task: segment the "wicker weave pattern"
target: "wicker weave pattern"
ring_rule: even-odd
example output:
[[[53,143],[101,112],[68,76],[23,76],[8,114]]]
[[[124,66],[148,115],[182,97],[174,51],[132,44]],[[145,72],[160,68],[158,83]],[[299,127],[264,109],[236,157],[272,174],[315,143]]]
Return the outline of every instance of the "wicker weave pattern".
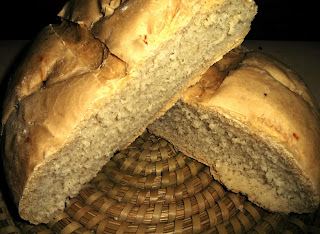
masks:
[[[168,142],[149,133],[145,133],[126,149],[119,152],[106,164],[98,175],[80,191],[77,197],[70,200],[64,212],[47,225],[32,226],[25,223],[16,223],[6,216],[5,220],[8,224],[0,226],[1,233],[17,232],[30,233],[60,233],[64,234],[73,233],[178,233],[269,233],[281,230],[286,230],[295,233],[310,231],[305,223],[309,220],[304,220],[299,216],[285,216],[278,214],[271,214],[249,202],[244,196],[227,191],[223,186],[214,180],[210,174],[208,167],[184,155]],[[0,222],[6,208],[4,202],[0,203],[1,207]]]

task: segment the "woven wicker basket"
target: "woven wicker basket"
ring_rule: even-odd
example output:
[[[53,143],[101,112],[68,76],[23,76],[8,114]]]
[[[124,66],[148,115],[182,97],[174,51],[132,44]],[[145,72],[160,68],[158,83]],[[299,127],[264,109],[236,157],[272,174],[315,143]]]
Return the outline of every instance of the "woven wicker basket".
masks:
[[[297,215],[293,214],[289,216],[275,213],[269,213],[251,203],[243,196],[228,191],[211,176],[208,167],[186,156],[165,140],[157,137],[146,132],[126,149],[119,152],[107,163],[96,177],[79,192],[78,196],[70,200],[63,213],[46,225],[31,225],[21,220],[13,219],[0,193],[0,233],[60,233],[64,234],[73,233],[207,233],[305,233],[309,232],[320,233],[318,213],[306,215]]]

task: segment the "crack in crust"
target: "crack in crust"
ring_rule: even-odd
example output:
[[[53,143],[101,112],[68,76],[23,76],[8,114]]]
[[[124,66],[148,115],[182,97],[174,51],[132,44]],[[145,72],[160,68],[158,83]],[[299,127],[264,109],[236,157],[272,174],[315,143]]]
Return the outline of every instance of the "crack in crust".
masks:
[[[91,1],[83,0],[72,0],[67,3],[59,13],[58,16],[66,20],[84,25],[90,30],[94,24],[103,18],[108,18],[113,15],[115,10],[120,6],[128,0],[95,0]]]

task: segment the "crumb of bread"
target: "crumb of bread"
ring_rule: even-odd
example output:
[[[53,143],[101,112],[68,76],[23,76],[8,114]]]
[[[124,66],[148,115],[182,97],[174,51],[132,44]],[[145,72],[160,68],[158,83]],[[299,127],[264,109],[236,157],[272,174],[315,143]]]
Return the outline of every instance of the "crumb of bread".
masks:
[[[276,148],[265,140],[246,131],[245,126],[241,126],[236,122],[226,118],[218,113],[213,113],[209,114],[200,108],[196,109],[180,101],[164,116],[151,125],[150,128],[153,133],[172,141],[179,149],[187,155],[193,157],[211,167],[211,171],[215,179],[219,180],[229,189],[235,192],[239,192],[240,187],[242,193],[248,196],[249,200],[255,201],[258,205],[262,204],[270,210],[280,210],[289,212],[294,208],[296,212],[300,213],[311,208],[315,205],[304,200],[313,195],[308,191],[312,191],[307,180],[299,174],[299,168],[293,164],[290,164],[286,158],[291,156],[285,154],[286,151],[280,147]]]

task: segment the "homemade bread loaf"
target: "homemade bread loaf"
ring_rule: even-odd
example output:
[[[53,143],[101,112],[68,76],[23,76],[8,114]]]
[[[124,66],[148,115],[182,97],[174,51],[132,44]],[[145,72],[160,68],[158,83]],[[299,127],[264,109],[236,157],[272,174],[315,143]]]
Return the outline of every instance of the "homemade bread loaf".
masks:
[[[314,210],[319,205],[320,185],[320,136],[319,113],[318,108],[305,85],[296,74],[281,62],[272,57],[258,52],[248,51],[244,48],[238,48],[229,53],[205,73],[197,84],[191,87],[184,93],[183,98],[162,117],[149,126],[150,131],[167,139],[186,154],[210,166],[213,176],[231,190],[235,192],[240,192],[248,196],[249,200],[270,211],[287,213],[292,212],[302,213]]]
[[[256,13],[256,4],[250,0],[205,0],[171,1],[129,0],[122,3],[118,1],[86,0],[69,1],[59,14],[62,20],[61,25],[50,25],[44,29],[33,42],[21,65],[16,70],[9,85],[2,118],[2,142],[4,146],[4,162],[8,183],[11,189],[21,217],[33,223],[47,222],[64,209],[66,201],[77,194],[83,184],[91,180],[116,151],[126,146],[145,130],[146,126],[172,106],[179,98],[181,91],[198,80],[201,73],[234,47],[241,43],[250,28],[250,24]]]

